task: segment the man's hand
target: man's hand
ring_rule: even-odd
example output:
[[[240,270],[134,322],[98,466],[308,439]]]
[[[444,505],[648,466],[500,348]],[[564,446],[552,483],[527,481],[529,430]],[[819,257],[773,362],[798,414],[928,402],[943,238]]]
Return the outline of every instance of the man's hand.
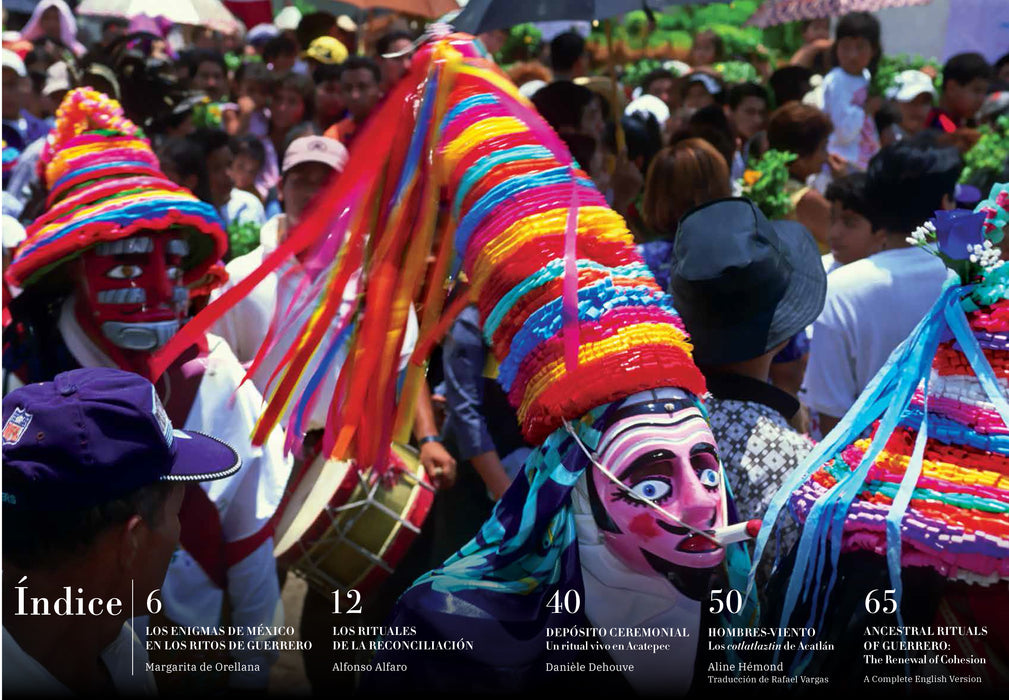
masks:
[[[456,477],[456,463],[454,459],[440,442],[433,440],[424,443],[420,448],[420,460],[429,478],[436,489],[441,490],[449,488],[454,484]]]

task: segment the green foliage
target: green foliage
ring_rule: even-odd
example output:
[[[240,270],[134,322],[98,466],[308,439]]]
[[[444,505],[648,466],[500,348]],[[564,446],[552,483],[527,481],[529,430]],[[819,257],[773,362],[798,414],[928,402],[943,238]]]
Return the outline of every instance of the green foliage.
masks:
[[[723,41],[726,55],[731,58],[744,58],[754,54],[763,53],[761,45],[762,37],[762,30],[754,27],[745,27],[726,24],[712,24],[703,28],[713,31]]]
[[[233,259],[252,251],[260,245],[260,227],[256,222],[248,221],[243,223],[233,222],[227,227],[227,232],[229,243],[229,258]]]
[[[317,6],[308,0],[294,0],[293,5],[300,11],[302,15],[313,13],[318,11]]]
[[[998,118],[994,128],[986,124],[979,128],[981,136],[977,143],[964,155],[965,166],[960,179],[961,183],[977,186],[983,192],[987,191],[1001,176],[1005,169],[1009,152],[1009,116],[1003,115]]]
[[[647,15],[643,10],[629,12],[623,16],[623,25],[626,29],[628,36],[633,38],[644,39],[649,30]]]
[[[496,55],[495,59],[499,65],[504,65],[519,61],[530,60],[539,54],[542,44],[542,33],[532,22],[513,26],[509,31],[508,36],[501,49]]]
[[[759,159],[751,163],[740,182],[743,195],[751,199],[770,220],[783,219],[792,214],[792,206],[786,187],[789,175],[787,164],[796,159],[796,155],[790,152],[770,149]]]
[[[885,55],[881,57],[876,72],[871,76],[870,95],[883,96],[887,88],[893,85],[897,74],[906,70],[920,70],[924,67],[929,66],[933,68],[937,76],[941,75],[941,66],[934,58],[926,59],[919,55],[911,55],[904,53],[890,56]],[[941,76],[932,81],[938,91],[940,87]]]
[[[643,59],[638,62],[626,65],[623,75],[622,82],[635,87],[639,86],[643,87],[642,82],[645,77],[653,71],[662,67],[662,61],[655,59]]]
[[[194,105],[192,121],[196,128],[203,128],[218,129],[222,128],[222,111],[220,103],[212,102],[206,97],[204,100]]]
[[[743,61],[728,61],[724,62],[716,63],[713,67],[722,77],[727,84],[732,84],[748,82],[760,83],[761,79],[755,67],[750,63]]]

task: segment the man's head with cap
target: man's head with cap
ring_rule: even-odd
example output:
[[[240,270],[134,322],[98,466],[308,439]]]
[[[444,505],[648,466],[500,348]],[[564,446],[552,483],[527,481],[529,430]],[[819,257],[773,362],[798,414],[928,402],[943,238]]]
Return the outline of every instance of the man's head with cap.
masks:
[[[918,133],[926,128],[926,121],[937,95],[932,79],[928,74],[918,70],[905,70],[896,75],[893,83],[886,91],[886,97],[895,101],[901,114],[901,127],[907,134],[912,135]]]
[[[305,136],[292,141],[285,152],[282,165],[282,178],[280,190],[280,198],[283,203],[288,225],[293,226],[299,222],[313,198],[332,178],[342,172],[349,158],[348,150],[339,141],[321,136]]]
[[[227,444],[202,434],[174,429],[151,383],[136,374],[114,369],[92,368],[61,373],[51,382],[34,383],[15,390],[3,398],[3,577],[23,578],[29,595],[61,590],[66,584],[80,587],[84,598],[128,600],[132,584],[141,601],[161,584],[180,535],[179,513],[186,483],[223,478],[237,472],[241,465],[237,453]],[[129,611],[126,606],[119,612],[108,610],[94,621],[97,628],[113,640]],[[32,629],[11,629],[5,614],[5,627],[31,655]]]

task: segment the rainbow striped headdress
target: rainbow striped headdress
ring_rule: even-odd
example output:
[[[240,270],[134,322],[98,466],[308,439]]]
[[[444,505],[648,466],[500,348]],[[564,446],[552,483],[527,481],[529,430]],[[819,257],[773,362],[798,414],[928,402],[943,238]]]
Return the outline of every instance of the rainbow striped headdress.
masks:
[[[209,267],[226,252],[227,239],[214,208],[166,178],[142,131],[125,117],[118,102],[88,88],[78,88],[68,93],[57,112],[56,126],[47,138],[38,166],[40,176],[48,188],[47,211],[27,228],[27,239],[19,246],[7,273],[9,282],[21,288],[38,283],[47,273],[98,243],[126,238],[140,231],[176,230],[189,235],[190,255],[183,263],[186,285],[203,279]]]
[[[574,421],[600,406],[650,388],[679,387],[702,396],[706,384],[691,358],[691,348],[678,315],[636,252],[627,228],[546,123],[469,37],[459,35],[421,46],[410,73],[399,84],[354,143],[357,156],[318,201],[326,204],[315,209],[264,264],[194,319],[163,350],[157,366],[165,366],[193,333],[201,332],[290,255],[307,250],[318,279],[296,304],[316,309],[276,371],[255,439],[263,440],[289,406],[288,440],[302,434],[302,418],[320,399],[331,406],[323,449],[331,456],[382,470],[392,436],[403,439],[412,421],[413,398],[423,379],[422,361],[459,311],[471,302],[479,308],[484,336],[499,364],[499,378],[518,414],[526,440],[540,444],[567,419]],[[411,303],[423,303],[420,341],[397,403],[398,359]],[[444,310],[444,281],[455,260],[470,282],[466,292]],[[363,265],[366,287],[353,314],[339,314],[345,286]],[[335,396],[318,396],[319,380],[349,347]],[[249,374],[289,330],[293,314],[279,315]],[[320,342],[333,324],[339,328],[331,345]]]
[[[948,282],[938,301],[905,342],[899,346],[838,426],[821,442],[772,499],[753,557],[757,562],[779,512],[787,504],[803,526],[781,620],[789,619],[802,594],[817,590],[823,571],[835,568],[840,551],[863,550],[885,557],[897,601],[901,600],[901,567],[930,567],[948,579],[986,585],[1009,581],[1009,286],[1009,266],[1001,263],[997,245],[1009,220],[1009,185],[1001,184],[974,211],[942,212],[912,235],[911,242],[932,248],[960,278]],[[829,596],[835,579],[831,575],[825,596]],[[859,437],[871,427],[871,438]]]

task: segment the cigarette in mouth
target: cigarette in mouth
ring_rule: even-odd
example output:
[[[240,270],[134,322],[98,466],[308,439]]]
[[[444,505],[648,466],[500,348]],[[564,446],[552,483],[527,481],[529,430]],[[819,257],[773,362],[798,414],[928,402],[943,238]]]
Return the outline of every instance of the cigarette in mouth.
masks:
[[[761,526],[761,519],[752,519],[750,520],[716,529],[712,534],[712,538],[720,545],[724,547],[729,544],[745,541],[756,538]]]

